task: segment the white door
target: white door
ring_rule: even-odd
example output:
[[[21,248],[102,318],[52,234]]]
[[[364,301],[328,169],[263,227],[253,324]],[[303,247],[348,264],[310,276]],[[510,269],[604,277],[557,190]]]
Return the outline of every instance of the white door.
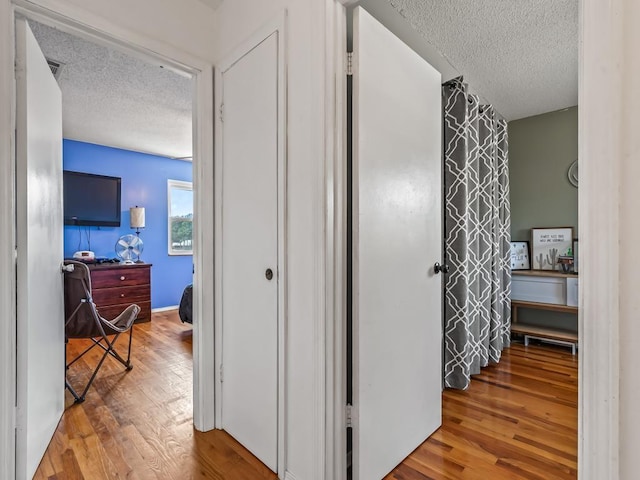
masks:
[[[222,407],[222,427],[274,471],[277,471],[278,406],[278,163],[278,34],[274,33],[222,72],[222,101],[225,109],[222,127]]]
[[[353,131],[353,414],[353,480],[380,480],[441,425],[441,407],[442,277],[434,273],[434,262],[441,261],[442,241],[441,197],[441,79],[439,73],[359,6],[354,13]]]
[[[64,381],[65,377],[63,283],[61,268],[63,258],[62,165],[62,119],[61,92],[34,37],[25,20],[19,18],[16,22],[16,86],[17,90],[16,181],[17,245],[17,403],[16,470],[18,479],[31,479],[52,437],[64,409]]]

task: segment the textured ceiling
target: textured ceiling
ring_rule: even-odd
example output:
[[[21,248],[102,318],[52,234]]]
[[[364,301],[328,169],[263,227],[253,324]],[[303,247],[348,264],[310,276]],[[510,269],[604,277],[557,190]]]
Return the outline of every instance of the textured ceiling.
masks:
[[[141,60],[104,46],[95,44],[44,25],[29,21],[30,25],[37,40],[46,57],[64,64],[57,79],[62,92],[63,106],[63,134],[65,138],[176,158],[189,158],[192,154],[192,78]]]
[[[385,7],[380,3],[386,3],[387,17],[391,11],[405,19],[405,28],[410,28],[419,33],[426,43],[445,57],[452,68],[442,74],[446,77],[453,70],[464,76],[466,82],[509,121],[578,105],[578,0],[362,0],[361,5],[385,12]],[[386,24],[386,19],[376,15]]]

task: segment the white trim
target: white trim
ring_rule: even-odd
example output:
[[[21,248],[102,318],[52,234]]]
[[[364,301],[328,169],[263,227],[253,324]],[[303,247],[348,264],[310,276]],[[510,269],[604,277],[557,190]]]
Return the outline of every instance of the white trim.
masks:
[[[122,27],[107,20],[103,17],[84,10],[64,0],[37,0],[37,4],[32,0],[12,0],[16,7],[16,11],[37,21],[98,44],[113,48],[149,63],[160,65],[182,75],[193,74],[197,71],[206,69],[210,64],[206,61],[171,45]]]
[[[214,360],[215,390],[215,398],[222,399],[222,387],[220,375],[222,360],[222,240],[222,157],[223,153],[222,144],[222,123],[221,119],[222,105],[222,76],[221,67],[215,68],[214,85],[215,114],[214,123],[214,146],[215,150],[214,161],[214,264],[214,346],[215,356]],[[222,429],[222,403],[218,400],[215,407],[215,428]]]
[[[328,404],[326,395],[329,372],[326,365],[327,325],[327,305],[328,272],[332,271],[327,264],[329,254],[327,240],[327,215],[326,206],[328,181],[326,167],[332,161],[326,157],[332,155],[332,150],[326,149],[332,141],[335,130],[333,121],[328,125],[334,106],[332,101],[326,102],[332,80],[328,78],[327,63],[327,49],[329,38],[326,26],[329,14],[327,1],[312,2],[311,17],[320,20],[312,24],[309,34],[310,42],[309,52],[318,52],[309,58],[310,70],[319,73],[311,78],[311,91],[320,93],[317,98],[313,98],[309,107],[311,111],[317,112],[317,129],[310,138],[310,151],[314,152],[312,163],[315,167],[314,176],[317,180],[314,188],[312,209],[313,215],[313,270],[316,274],[313,301],[313,319],[312,384],[313,392],[310,416],[313,422],[311,479],[323,479],[327,477],[326,453],[327,409]]]
[[[5,267],[0,270],[0,385],[4,385],[0,392],[0,478],[9,479],[15,478],[15,409],[16,387],[16,289],[15,222],[15,100],[14,65],[14,12],[10,0],[0,0],[0,162],[0,263]]]
[[[118,46],[127,53],[155,59],[163,64],[194,74],[195,86],[193,107],[194,125],[194,182],[197,186],[194,201],[194,212],[211,213],[213,208],[213,116],[212,65],[181,50],[110,23],[102,18],[59,0],[40,0],[45,8],[24,0],[15,0],[20,13],[103,43]],[[194,221],[194,260],[195,264],[194,285],[194,411],[194,427],[203,431],[213,428],[214,417],[213,360],[213,273],[211,267],[213,260],[213,228],[210,222],[200,222]],[[5,139],[0,144],[1,201],[0,214],[0,257],[6,266],[15,266],[15,205],[14,201],[15,157],[14,133],[15,129],[14,37],[14,8],[11,0],[0,0],[0,83],[0,136]],[[2,344],[0,380],[4,386],[0,399],[0,478],[15,478],[15,375],[16,363],[15,338],[16,299],[15,268],[8,267],[0,273],[0,301]]]
[[[346,210],[347,203],[346,138],[346,9],[337,0],[326,0],[326,49],[325,124],[325,223],[325,266],[326,274],[325,281],[326,343],[324,355],[326,365],[326,414],[324,419],[326,432],[325,441],[325,465],[324,478],[339,480],[346,478],[347,469],[346,448],[346,420],[345,416],[346,394],[346,373],[343,367],[346,363]]]
[[[288,190],[287,182],[288,160],[287,140],[288,124],[287,109],[288,75],[287,24],[288,18],[287,11],[283,10],[276,21],[278,36],[278,178],[278,277],[279,284],[278,293],[278,472],[286,472],[286,461],[287,443],[286,428],[287,398],[286,394],[287,378],[287,352],[288,286],[288,224],[287,220]],[[279,473],[280,479],[285,475]]]
[[[287,11],[283,10],[272,19],[264,23],[246,39],[230,51],[222,60],[217,63],[216,67],[217,71],[223,73],[230,68],[253,48],[258,45],[272,34],[279,32],[284,33],[286,39],[286,33],[284,30],[287,20]],[[217,96],[216,105],[219,99]]]
[[[171,232],[172,228],[171,219],[171,210],[172,188],[193,192],[193,183],[191,182],[169,179],[167,179],[167,221],[168,219],[167,228],[167,251],[169,256],[189,256],[193,255],[193,231],[192,234],[192,246],[191,250],[174,250],[172,247],[172,239]]]
[[[194,189],[194,219],[193,232],[194,236],[193,257],[194,266],[193,285],[193,368],[193,418],[195,429],[207,432],[215,427],[215,396],[214,295],[216,288],[214,277],[214,223],[211,218],[214,211],[214,139],[212,133],[214,120],[213,73],[213,66],[206,66],[195,78],[193,109],[194,157],[193,185]]]
[[[179,305],[173,305],[169,306],[156,308],[154,308],[150,311],[153,313],[159,313],[176,310],[179,309]]]
[[[623,1],[602,1],[582,0],[581,5],[581,41],[579,77],[579,198],[580,254],[579,373],[579,422],[578,475],[581,480],[619,479],[619,390],[620,378],[619,349],[620,297],[619,293],[620,265],[620,168],[624,161],[622,153],[622,99],[625,89],[623,83],[625,72],[624,45],[624,21]]]
[[[284,480],[297,480],[295,476],[291,473],[287,471],[284,475]]]
[[[287,54],[287,13],[284,9],[273,19],[265,24],[237,47],[223,61],[219,62],[215,75],[215,121],[215,214],[215,259],[214,263],[216,288],[215,293],[215,377],[216,398],[222,399],[222,386],[218,372],[222,364],[222,332],[223,328],[222,313],[222,197],[223,123],[220,114],[224,100],[223,93],[223,74],[245,55],[271,35],[278,34],[278,200],[278,381],[278,465],[277,470],[280,478],[284,478],[286,467],[286,355],[288,289],[287,282],[287,245],[288,241],[287,214]],[[222,428],[222,402],[217,402],[215,411],[216,417],[215,424],[216,428]]]

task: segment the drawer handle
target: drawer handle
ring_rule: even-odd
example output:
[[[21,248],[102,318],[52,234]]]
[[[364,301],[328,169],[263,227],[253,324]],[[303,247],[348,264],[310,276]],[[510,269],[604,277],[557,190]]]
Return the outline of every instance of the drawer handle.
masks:
[[[121,298],[124,298],[125,296],[124,292],[123,294],[122,292],[120,295]]]
[[[125,276],[121,276],[120,279],[122,281],[123,281],[127,278]]]

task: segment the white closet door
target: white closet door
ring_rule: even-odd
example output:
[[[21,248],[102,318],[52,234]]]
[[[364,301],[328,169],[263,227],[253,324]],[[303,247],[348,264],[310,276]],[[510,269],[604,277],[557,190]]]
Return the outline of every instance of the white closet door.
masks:
[[[222,427],[273,470],[277,471],[278,366],[278,133],[278,33],[273,33],[222,73],[222,90],[224,110],[223,131],[222,192]]]
[[[17,94],[16,179],[17,243],[18,247],[17,270],[17,396],[16,475],[18,479],[31,479],[54,433],[64,408],[64,381],[65,377],[63,279],[61,268],[63,258],[62,163],[62,119],[61,92],[34,37],[25,20],[19,18],[16,22],[16,80]]]
[[[434,274],[433,264],[441,259],[442,243],[441,192],[441,79],[439,73],[359,6],[354,13],[353,134],[353,304],[354,430],[353,471],[355,480],[380,480],[441,425],[442,276]]]

